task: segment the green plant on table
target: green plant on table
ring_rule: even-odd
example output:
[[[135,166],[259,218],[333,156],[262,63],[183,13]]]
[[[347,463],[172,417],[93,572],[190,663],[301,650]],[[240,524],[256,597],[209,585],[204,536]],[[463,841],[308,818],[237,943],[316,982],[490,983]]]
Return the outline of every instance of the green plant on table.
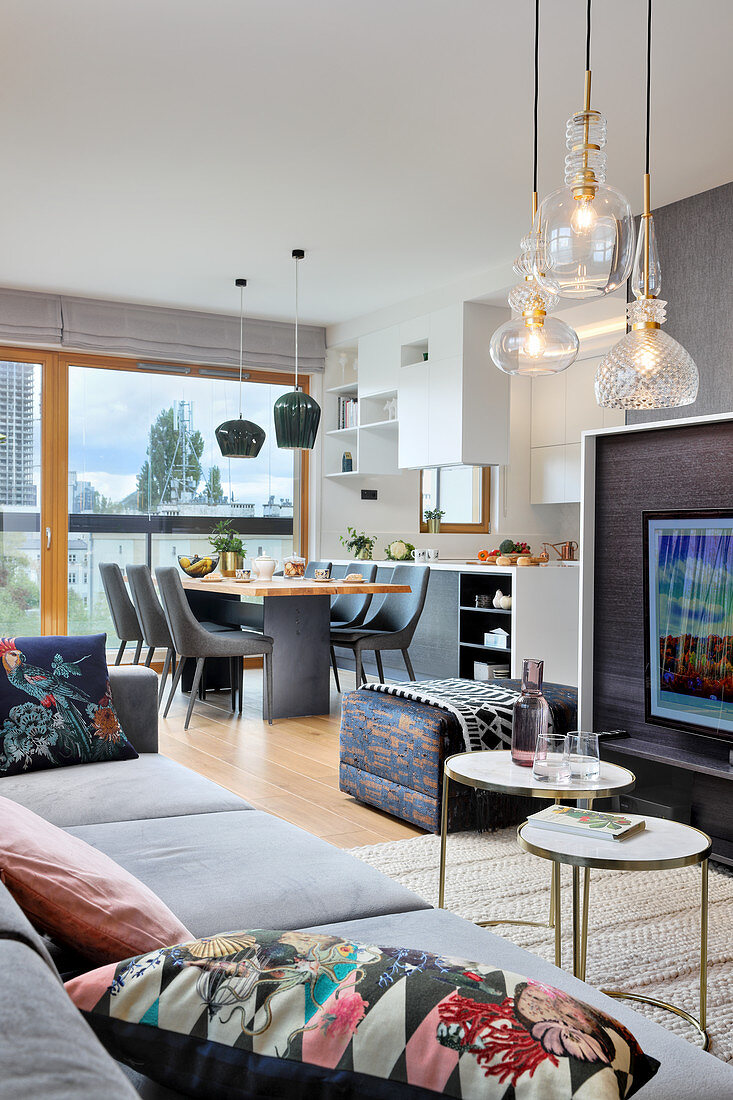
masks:
[[[209,542],[217,553],[232,553],[244,556],[245,547],[240,536],[234,528],[232,521],[221,520],[214,528],[209,538]]]
[[[358,533],[355,528],[347,526],[347,536],[339,536],[339,540],[343,546],[359,559],[364,560],[371,560],[376,538],[369,536],[365,532]]]

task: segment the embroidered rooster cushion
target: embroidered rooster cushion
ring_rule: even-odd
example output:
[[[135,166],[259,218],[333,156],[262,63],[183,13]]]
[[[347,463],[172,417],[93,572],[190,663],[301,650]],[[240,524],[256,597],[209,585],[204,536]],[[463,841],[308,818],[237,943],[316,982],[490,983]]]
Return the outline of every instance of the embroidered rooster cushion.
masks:
[[[137,754],[123,732],[112,701],[106,658],[106,634],[88,636],[2,637],[0,643],[0,776],[78,764],[135,758]]]
[[[330,935],[293,931],[245,931],[219,935],[159,950],[87,973],[67,983],[66,989],[111,1054],[156,1081],[191,1096],[220,1100],[281,1096],[342,1100],[369,1097],[384,1100],[424,1100],[436,1094],[470,1100],[618,1100],[634,1095],[656,1072],[660,1063],[646,1056],[631,1033],[613,1018],[562,991],[489,965],[434,955],[421,950],[371,946]]]

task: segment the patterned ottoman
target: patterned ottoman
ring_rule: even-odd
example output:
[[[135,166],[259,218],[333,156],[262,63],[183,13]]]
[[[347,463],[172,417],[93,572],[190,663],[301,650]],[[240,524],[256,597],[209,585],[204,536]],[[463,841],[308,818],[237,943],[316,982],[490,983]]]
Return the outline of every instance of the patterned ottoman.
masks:
[[[465,728],[452,710],[406,697],[414,686],[424,695],[430,685],[423,681],[418,685],[402,684],[392,687],[362,688],[343,697],[340,745],[340,789],[360,800],[433,833],[440,833],[443,763],[448,756],[467,749]],[[471,829],[491,830],[517,823],[542,806],[541,802],[488,792],[479,792],[453,783],[448,813],[449,832]],[[549,684],[543,689],[551,707],[555,729],[561,734],[576,727],[577,689]],[[519,680],[501,681],[502,688],[515,695],[519,688]],[[506,702],[500,722],[497,712],[496,724],[506,738]],[[465,681],[467,699],[476,692],[475,681]],[[498,737],[490,747],[508,747]],[[486,722],[486,702],[481,713]]]

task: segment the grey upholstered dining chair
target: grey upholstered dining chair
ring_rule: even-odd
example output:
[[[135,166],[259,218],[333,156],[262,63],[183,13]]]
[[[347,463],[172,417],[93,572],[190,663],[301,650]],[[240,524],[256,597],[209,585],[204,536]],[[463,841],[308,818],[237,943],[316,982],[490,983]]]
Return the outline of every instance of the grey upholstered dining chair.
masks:
[[[410,584],[411,593],[388,593],[373,616],[357,629],[345,628],[331,628],[331,648],[349,648],[354,652],[357,689],[366,679],[363,669],[362,654],[374,650],[380,679],[385,680],[380,651],[389,650],[401,650],[409,677],[414,680],[414,672],[408,650],[424,607],[429,580],[430,568],[425,566],[397,565],[393,571],[391,584]]]
[[[332,562],[325,560],[311,560],[306,565],[304,574],[306,578],[314,578],[316,570],[325,569],[332,570]]]
[[[179,661],[163,716],[167,715],[185,664],[190,659],[195,659],[196,664],[184,729],[188,728],[206,657],[229,658],[232,692],[239,689],[239,714],[242,712],[242,684],[243,680],[242,657],[262,655],[264,660],[263,710],[268,721],[272,725],[272,657],[273,639],[267,635],[243,630],[212,633],[199,623],[188,604],[178,571],[171,566],[156,569],[156,579],[165,616]]]
[[[155,590],[150,569],[146,564],[127,565],[126,571],[134,605],[142,631],[145,644],[150,648],[145,662],[149,667],[155,648],[164,648],[166,652],[159,689],[158,704],[160,706],[169,672],[176,673],[176,660],[175,649],[162,606]]]
[[[333,600],[331,606],[331,629],[354,629],[362,625],[372,601],[372,594],[360,594],[356,585],[354,591],[337,595]],[[358,573],[362,575],[365,582],[372,583],[376,579],[377,567],[374,563],[363,563],[352,566],[338,566],[339,580],[348,573]],[[336,658],[333,645],[331,648],[331,662],[337,689],[340,693],[340,685]]]
[[[136,649],[134,659],[135,664],[139,663],[143,642],[143,633],[135,607],[128,593],[121,569],[116,562],[101,562],[99,566],[103,586],[115,631],[121,642],[114,664],[119,665],[128,642],[136,642]]]

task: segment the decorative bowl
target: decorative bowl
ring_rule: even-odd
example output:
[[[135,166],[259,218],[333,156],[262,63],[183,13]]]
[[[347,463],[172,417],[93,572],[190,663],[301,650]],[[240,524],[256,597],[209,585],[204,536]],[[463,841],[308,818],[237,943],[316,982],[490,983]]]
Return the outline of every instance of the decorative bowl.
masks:
[[[178,563],[182,570],[190,577],[196,579],[200,579],[211,573],[216,569],[219,562],[219,555],[201,557],[194,555],[191,559],[186,556],[178,556]]]

